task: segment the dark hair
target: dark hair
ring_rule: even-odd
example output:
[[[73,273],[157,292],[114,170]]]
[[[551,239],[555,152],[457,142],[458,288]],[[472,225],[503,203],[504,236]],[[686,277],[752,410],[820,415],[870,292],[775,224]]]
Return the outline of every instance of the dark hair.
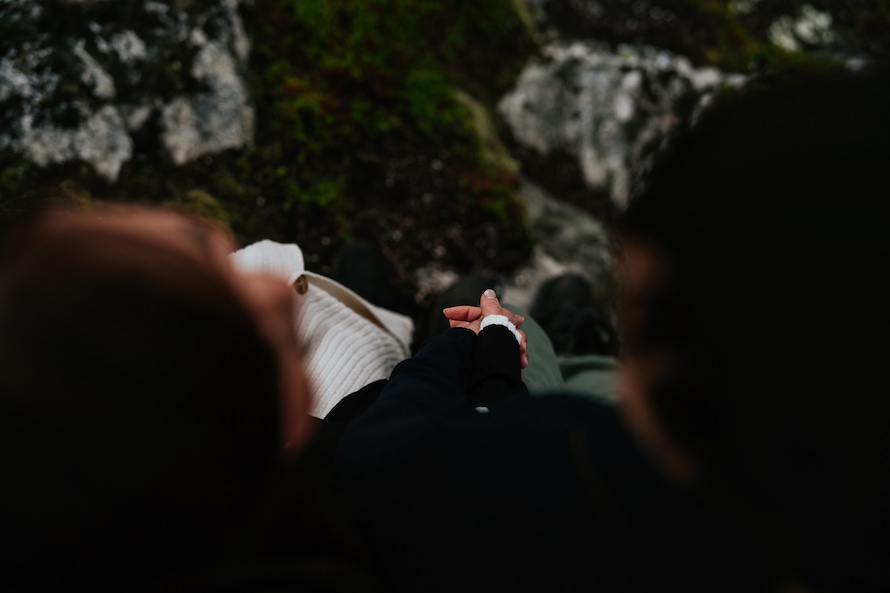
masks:
[[[624,240],[644,245],[661,257],[664,276],[647,294],[634,297],[644,310],[639,326],[624,338],[630,355],[653,350],[669,353],[672,369],[648,390],[649,403],[669,437],[695,462],[706,484],[764,528],[785,562],[819,590],[846,590],[875,584],[889,554],[886,532],[890,524],[890,400],[885,375],[890,353],[890,283],[885,276],[890,262],[890,205],[886,179],[890,153],[890,82],[885,72],[866,75],[839,75],[767,88],[743,96],[703,119],[658,163],[642,192],[632,200],[618,227]]]
[[[4,485],[2,556],[4,588],[40,590],[84,585],[93,590],[123,590],[146,586],[214,561],[236,544],[237,534],[248,523],[277,464],[280,441],[277,361],[241,300],[219,272],[181,253],[127,234],[75,226],[52,226],[44,215],[12,232],[0,249],[0,464]]]

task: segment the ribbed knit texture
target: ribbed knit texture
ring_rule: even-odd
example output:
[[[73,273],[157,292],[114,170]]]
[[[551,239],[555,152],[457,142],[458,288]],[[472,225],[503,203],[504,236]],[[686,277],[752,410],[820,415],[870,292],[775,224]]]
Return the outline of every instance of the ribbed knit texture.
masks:
[[[318,286],[315,274],[305,273],[302,253],[298,246],[264,240],[245,247],[232,255],[233,264],[243,272],[264,272],[291,283],[304,272],[308,281],[308,291],[296,298],[295,332],[306,353],[303,361],[313,387],[314,397],[310,412],[314,416],[322,418],[345,396],[376,380],[387,378],[396,364],[410,356],[410,337],[414,327],[409,317],[372,305],[345,287],[326,279],[340,289],[349,292],[381,322],[385,329],[360,314]]]
[[[309,291],[298,300],[297,315],[297,334],[306,351],[305,363],[314,389],[314,400],[310,414],[322,418],[345,396],[376,380],[388,377],[393,367],[410,355],[394,336],[342,304],[339,300],[309,282]]]
[[[514,324],[504,315],[487,315],[482,320],[480,324],[480,331],[491,325],[499,325],[508,329],[513,335],[517,341],[521,345],[522,337]]]

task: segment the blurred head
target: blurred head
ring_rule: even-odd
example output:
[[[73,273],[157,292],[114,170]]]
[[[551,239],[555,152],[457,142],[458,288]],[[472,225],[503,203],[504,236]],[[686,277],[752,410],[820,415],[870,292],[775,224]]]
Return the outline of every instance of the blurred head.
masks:
[[[804,581],[826,590],[869,584],[888,553],[885,534],[890,522],[890,400],[884,371],[890,352],[890,284],[885,277],[890,259],[890,208],[886,180],[890,141],[890,88],[887,77],[847,75],[754,92],[718,110],[678,142],[654,170],[645,189],[631,203],[621,223],[622,257],[618,319],[628,373],[624,410],[640,438],[671,473],[708,488],[758,527],[777,555]]]
[[[24,584],[38,589],[54,577],[68,584],[81,578],[95,588],[123,588],[185,572],[225,554],[252,519],[276,471],[283,440],[297,444],[305,438],[308,397],[291,328],[292,304],[289,287],[270,278],[238,276],[229,263],[230,240],[215,228],[185,216],[157,210],[108,208],[86,212],[49,212],[15,230],[0,247],[0,426],[4,494],[3,573],[21,576]]]

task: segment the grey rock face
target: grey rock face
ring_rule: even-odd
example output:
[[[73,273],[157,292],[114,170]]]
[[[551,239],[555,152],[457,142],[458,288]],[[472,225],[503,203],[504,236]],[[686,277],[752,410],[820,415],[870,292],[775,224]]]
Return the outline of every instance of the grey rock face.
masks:
[[[544,47],[540,56],[529,63],[518,80],[514,89],[501,99],[498,108],[516,142],[542,157],[555,153],[568,155],[576,161],[585,185],[592,190],[606,192],[619,209],[626,204],[631,184],[632,170],[643,165],[681,117],[696,115],[696,111],[706,104],[713,93],[725,85],[737,86],[744,83],[744,76],[726,74],[714,68],[694,68],[688,59],[665,51],[643,46],[622,46],[615,52],[602,45],[585,42],[557,42]]]
[[[612,286],[612,269],[611,238],[607,226],[580,208],[559,201],[535,183],[522,177],[519,196],[526,208],[529,224],[536,241],[532,256],[524,266],[506,280],[502,296],[509,305],[526,310],[530,308],[537,289],[545,281],[568,272],[579,274],[591,282],[598,305],[606,302]],[[442,292],[461,278],[457,273],[432,260],[426,265],[411,272],[418,289],[416,296],[418,302],[430,295]]]
[[[599,303],[605,302],[611,289],[612,259],[610,248],[611,236],[606,226],[588,213],[570,204],[559,202],[542,188],[526,179],[521,179],[520,196],[527,209],[529,222],[536,239],[535,250],[529,263],[511,278],[505,289],[510,303],[525,310],[530,307],[536,290],[546,280],[568,272],[579,274],[590,282]]]
[[[122,165],[142,149],[133,138],[155,138],[170,160],[179,166],[204,154],[240,147],[252,141],[254,114],[242,75],[251,49],[240,14],[253,0],[209,0],[186,2],[173,0],[0,0],[0,121],[0,149],[8,149],[41,166],[78,160],[91,164],[98,174],[111,181],[118,178]]]
[[[885,7],[876,2],[852,2],[848,0],[810,0],[803,2],[782,2],[778,0],[733,0],[728,6],[735,16],[753,34],[788,51],[802,52],[843,61],[854,67],[858,62],[885,61],[890,49],[890,38],[887,34],[888,21]]]
[[[701,63],[706,49],[713,46],[715,41],[714,26],[695,2],[684,0],[524,0],[531,14],[536,16],[536,24],[539,34],[551,39],[565,38],[603,42],[615,47],[620,44],[638,45],[643,44],[657,47],[690,57],[695,63]]]

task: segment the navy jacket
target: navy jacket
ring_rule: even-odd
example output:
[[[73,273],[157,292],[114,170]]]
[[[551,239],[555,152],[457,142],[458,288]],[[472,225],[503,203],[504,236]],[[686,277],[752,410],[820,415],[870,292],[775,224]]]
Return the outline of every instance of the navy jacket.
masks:
[[[339,444],[339,460],[348,499],[376,553],[379,566],[396,590],[403,591],[715,591],[762,589],[763,566],[721,515],[669,483],[639,449],[613,408],[569,393],[531,397],[521,384],[518,345],[508,330],[492,325],[477,336],[468,329],[453,329],[426,343],[414,357],[399,364],[374,405],[351,423]]]

